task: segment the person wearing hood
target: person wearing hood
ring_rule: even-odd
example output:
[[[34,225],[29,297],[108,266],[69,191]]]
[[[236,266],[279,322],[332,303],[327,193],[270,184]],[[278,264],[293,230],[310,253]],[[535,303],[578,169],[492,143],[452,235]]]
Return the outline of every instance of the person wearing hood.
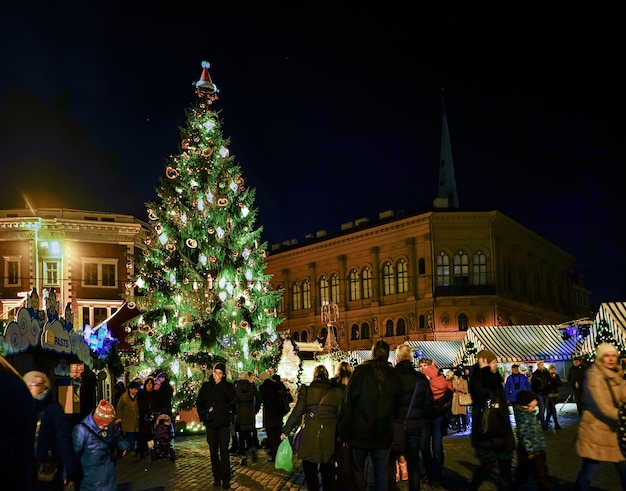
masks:
[[[576,441],[576,451],[583,460],[576,482],[580,491],[588,491],[601,462],[609,462],[614,465],[619,475],[622,489],[626,489],[626,460],[620,449],[616,432],[618,421],[618,405],[626,400],[626,384],[622,377],[623,372],[618,362],[619,356],[618,350],[611,344],[606,342],[598,345],[596,351],[595,362],[587,369],[583,387],[583,394],[584,406]]]
[[[44,491],[61,491],[64,485],[75,481],[77,477],[78,463],[76,456],[73,450],[69,427],[63,408],[59,403],[53,400],[48,377],[40,371],[28,371],[23,378],[33,398],[36,413],[35,446],[34,456],[35,460],[46,460],[51,456],[59,461],[59,469],[55,475],[52,482],[43,482],[36,480],[34,489]]]

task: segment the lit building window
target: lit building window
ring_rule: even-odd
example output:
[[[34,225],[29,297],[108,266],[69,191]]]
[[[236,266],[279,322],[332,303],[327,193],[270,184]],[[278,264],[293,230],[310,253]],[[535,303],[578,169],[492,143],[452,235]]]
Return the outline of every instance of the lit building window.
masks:
[[[440,252],[437,256],[437,286],[450,286],[450,265],[449,256],[444,252]]]
[[[44,286],[60,286],[59,269],[59,261],[43,261],[43,272]]]
[[[330,303],[329,286],[328,280],[327,280],[326,276],[321,276],[319,280],[319,284],[320,302],[321,305],[326,305]]]
[[[364,267],[361,272],[362,280],[362,295],[363,299],[368,299],[372,297],[372,270],[368,267]]]
[[[21,284],[20,265],[20,256],[4,256],[4,283],[3,281],[5,287],[15,286],[19,286]]]
[[[360,279],[358,271],[354,268],[349,274],[350,296],[350,301],[360,300],[360,295],[361,291],[360,286]]]
[[[390,262],[386,262],[383,266],[382,270],[383,280],[383,295],[391,295],[395,293],[395,278],[394,267]]]
[[[482,252],[478,251],[473,255],[473,284],[478,285],[487,285],[487,273],[486,256]]]
[[[454,278],[454,285],[456,286],[469,285],[469,259],[467,254],[463,251],[460,250],[455,253],[454,260],[453,274]]]
[[[339,278],[337,274],[333,274],[332,276],[331,274],[330,285],[330,292],[331,302],[338,303],[340,302]]]
[[[303,308],[306,309],[310,309],[311,307],[311,290],[310,281],[308,280],[304,280],[302,284],[303,304]]]
[[[401,259],[396,263],[397,277],[397,289],[398,293],[406,293],[408,290],[408,264],[406,259]]]
[[[83,258],[83,277],[82,286],[87,287],[102,287],[113,288],[117,287],[117,259],[91,258]]]

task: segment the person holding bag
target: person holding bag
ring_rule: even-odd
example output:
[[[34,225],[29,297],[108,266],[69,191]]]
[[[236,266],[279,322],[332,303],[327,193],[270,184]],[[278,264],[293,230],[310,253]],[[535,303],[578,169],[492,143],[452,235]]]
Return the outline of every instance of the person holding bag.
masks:
[[[512,464],[515,448],[515,441],[509,418],[508,406],[504,391],[502,376],[498,370],[498,364],[496,354],[489,350],[480,350],[476,356],[476,363],[473,368],[469,386],[469,390],[472,397],[472,429],[471,442],[476,452],[476,456],[480,463],[479,467],[474,471],[469,491],[477,491],[482,483],[491,473],[497,464],[499,471],[499,490],[513,490],[512,469]],[[487,422],[496,424],[486,426]]]
[[[396,348],[396,362],[395,369],[402,381],[402,397],[396,419],[405,419],[406,435],[405,448],[401,454],[391,455],[392,460],[399,459],[400,455],[404,455],[408,474],[408,490],[412,491],[420,489],[420,471],[423,467],[422,457],[420,453],[424,425],[428,423],[428,416],[433,412],[433,396],[429,381],[425,375],[414,368],[412,350],[410,346],[403,344]],[[395,466],[390,466],[392,477],[391,489],[395,489]]]
[[[50,469],[54,471],[47,476],[39,475],[36,479],[34,489],[38,491],[61,491],[65,485],[76,480],[78,468],[78,461],[72,446],[70,429],[62,407],[59,403],[53,400],[48,377],[44,373],[37,371],[28,371],[23,378],[30,392],[34,402],[37,420],[35,434],[35,451],[34,449],[36,472],[39,468],[38,463],[49,462],[51,466],[55,463]]]
[[[577,487],[582,491],[588,491],[601,462],[609,462],[614,465],[619,475],[622,489],[626,489],[626,459],[620,449],[616,432],[618,424],[618,407],[620,403],[626,402],[626,386],[622,377],[623,372],[618,363],[619,355],[618,351],[611,343],[602,343],[597,346],[595,361],[587,370],[583,386],[583,398],[585,402],[576,442],[576,451],[583,460],[581,468],[577,478]]]
[[[302,385],[298,393],[296,404],[283,428],[280,437],[282,441],[290,434],[293,429],[302,425],[304,416],[304,426],[301,430],[301,438],[298,455],[302,462],[307,488],[311,491],[320,491],[318,472],[321,474],[323,490],[333,490],[334,472],[332,459],[335,452],[337,421],[343,393],[342,389],[330,383],[328,371],[324,365],[317,365],[313,373],[313,380],[308,386]]]

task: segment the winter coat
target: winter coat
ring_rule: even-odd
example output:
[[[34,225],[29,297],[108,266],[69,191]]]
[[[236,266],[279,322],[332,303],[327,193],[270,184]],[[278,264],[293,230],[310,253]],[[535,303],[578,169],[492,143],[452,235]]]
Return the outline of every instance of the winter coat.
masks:
[[[554,378],[550,372],[548,384],[548,395],[551,397],[558,397],[559,393],[559,388],[561,387],[562,383],[561,379],[559,375],[555,373]]]
[[[120,397],[116,409],[116,419],[121,419],[121,430],[124,432],[133,432],[135,433],[139,431],[139,411],[137,399],[138,399],[138,393],[134,398],[130,395],[130,391],[126,390]]]
[[[255,417],[261,407],[262,399],[260,393],[254,384],[247,380],[239,380],[235,386],[236,421],[240,429],[246,431],[255,429]]]
[[[63,482],[66,478],[70,480],[77,479],[78,461],[72,446],[71,434],[67,419],[62,406],[53,400],[52,393],[50,389],[42,394],[42,398],[33,398],[37,420],[41,421],[39,432],[36,442],[35,460],[47,458],[49,454],[59,459],[62,464],[62,471],[58,472],[53,483],[37,483],[34,489],[63,490]]]
[[[171,416],[172,412],[172,402],[174,389],[170,383],[169,379],[165,379],[160,385],[157,391],[160,399],[160,410],[161,410]]]
[[[309,386],[302,385],[299,390],[296,403],[281,432],[288,436],[294,428],[298,427],[310,412],[315,411],[314,417],[307,422],[302,430],[301,440],[298,455],[302,460],[317,463],[325,463],[330,461],[334,453],[336,442],[337,420],[343,395],[343,391],[339,386],[331,384],[330,380],[314,379]],[[325,398],[319,408],[315,409],[322,398],[326,394]]]
[[[261,384],[259,388],[262,397],[263,405],[263,422],[264,428],[282,428],[284,415],[282,408],[280,391],[281,387],[278,383],[270,379],[266,379]]]
[[[467,406],[459,404],[459,400],[460,394],[467,394],[469,391],[469,387],[468,382],[464,378],[455,376],[453,379],[453,384],[454,392],[452,401],[451,410],[452,415],[463,415],[467,414]]]
[[[580,365],[576,366],[573,365],[570,369],[567,377],[568,383],[571,389],[576,389],[576,383],[578,383],[578,388],[582,389],[584,381],[586,369],[581,363]]]
[[[533,392],[539,394],[548,394],[548,385],[550,378],[550,374],[548,370],[544,368],[543,370],[536,369],[531,378],[531,387]]]
[[[402,396],[396,419],[406,419],[406,427],[407,431],[416,430],[423,427],[424,419],[428,418],[433,410],[433,397],[430,385],[426,376],[415,369],[410,361],[406,360],[402,360],[396,364],[395,369],[402,381]],[[407,413],[416,383],[417,387],[414,400],[407,419]]]
[[[234,407],[235,397],[235,390],[232,383],[223,378],[221,382],[217,385],[212,375],[209,380],[203,383],[197,396],[196,405],[198,412],[207,428],[221,428],[225,426],[230,426],[231,420],[231,412]],[[208,419],[205,418],[211,407],[213,408]]]
[[[129,450],[129,444],[116,432],[109,430],[104,432],[97,426],[90,412],[79,424],[74,427],[72,438],[74,451],[79,457],[82,468],[82,479],[80,485],[80,491],[117,491],[116,470],[115,465],[110,456],[109,447],[114,446],[121,450]],[[104,438],[105,442],[82,425],[84,424]]]
[[[514,404],[517,398],[517,394],[521,391],[531,391],[532,393],[531,385],[527,377],[521,373],[516,374],[512,374],[507,377],[505,384],[505,394],[506,398],[509,403]]]
[[[590,366],[586,373],[585,382],[583,386],[585,406],[581,418],[576,444],[577,453],[581,457],[606,462],[619,462],[625,460],[619,448],[616,433],[618,410],[614,403],[611,389],[617,402],[626,402],[626,386],[620,372],[607,369],[601,362],[597,361]]]
[[[516,423],[516,431],[518,448],[522,449],[530,456],[535,456],[546,449],[546,444],[542,427],[537,418],[537,410],[528,406],[514,405],[514,415]]]
[[[161,409],[161,403],[158,391],[142,389],[137,393],[137,399],[139,423],[139,432],[144,435],[150,435],[153,433],[155,416]]]
[[[497,452],[512,452],[515,448],[515,441],[510,424],[508,408],[504,391],[502,378],[499,372],[492,372],[489,366],[481,368],[475,363],[470,381],[469,388],[472,399],[472,427],[471,442],[474,447]],[[497,410],[505,430],[503,434],[496,437],[484,435],[481,430],[481,414],[488,400],[499,405]]]
[[[341,441],[345,441],[354,447],[366,449],[381,449],[390,448],[393,438],[393,422],[399,410],[403,394],[403,385],[400,376],[394,368],[379,360],[368,360],[357,366],[352,375],[344,392],[344,397],[339,416],[339,437]],[[375,368],[377,362],[384,377],[381,383],[377,378]]]
[[[2,476],[2,488],[9,490],[31,491],[33,487],[33,453],[36,419],[33,399],[24,381],[13,370],[0,354],[0,419],[4,422],[3,429],[0,433],[0,476]]]

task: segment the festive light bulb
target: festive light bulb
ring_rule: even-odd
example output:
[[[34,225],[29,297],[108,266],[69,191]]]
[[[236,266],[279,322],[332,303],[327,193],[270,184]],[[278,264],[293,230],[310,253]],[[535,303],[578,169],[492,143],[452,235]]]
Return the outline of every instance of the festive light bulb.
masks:
[[[242,211],[242,215],[244,218],[248,215],[250,210],[249,209],[247,206],[245,206],[240,210]]]
[[[205,265],[207,261],[207,258],[205,254],[204,253],[200,253],[199,258],[199,262],[203,265]]]

